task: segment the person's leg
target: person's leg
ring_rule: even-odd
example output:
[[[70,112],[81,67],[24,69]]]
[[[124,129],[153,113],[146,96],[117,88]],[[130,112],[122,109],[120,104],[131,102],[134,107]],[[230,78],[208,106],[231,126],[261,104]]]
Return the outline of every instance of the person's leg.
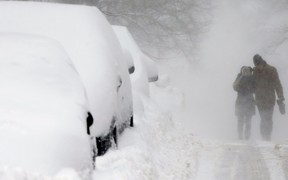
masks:
[[[274,107],[265,108],[261,107],[258,107],[259,112],[261,119],[260,127],[262,138],[265,140],[271,140],[272,129],[273,127],[273,122],[272,120]]]
[[[251,118],[253,117],[249,116],[246,116],[245,119],[245,138],[247,141],[250,137],[251,133]]]
[[[239,139],[243,139],[243,132],[244,120],[244,116],[239,115],[238,118],[238,137]]]

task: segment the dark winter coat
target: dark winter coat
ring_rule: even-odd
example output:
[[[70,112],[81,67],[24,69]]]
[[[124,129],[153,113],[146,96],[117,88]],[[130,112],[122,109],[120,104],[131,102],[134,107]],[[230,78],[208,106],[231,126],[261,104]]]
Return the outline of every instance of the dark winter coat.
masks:
[[[254,68],[254,71],[253,76],[255,80],[255,95],[256,105],[262,107],[266,108],[273,107],[275,104],[276,97],[275,92],[276,92],[279,99],[284,99],[283,90],[278,74],[278,73],[275,67],[268,65],[265,61],[263,69],[261,69],[257,67]]]
[[[253,77],[251,76],[246,77],[241,75],[239,73],[233,85],[234,90],[237,91],[237,97],[235,105],[235,115],[238,116],[253,116],[255,113],[255,103],[253,94],[255,89],[255,83]]]

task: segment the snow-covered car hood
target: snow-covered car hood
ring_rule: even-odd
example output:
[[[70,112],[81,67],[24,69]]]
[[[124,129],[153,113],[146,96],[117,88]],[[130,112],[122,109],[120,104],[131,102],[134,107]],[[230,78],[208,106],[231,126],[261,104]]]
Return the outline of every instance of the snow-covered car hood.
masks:
[[[0,35],[0,160],[0,167],[18,167],[30,171],[48,174],[53,174],[62,169],[68,167],[78,170],[83,170],[91,166],[89,139],[86,133],[85,121],[87,114],[87,102],[82,83],[69,58],[61,46],[53,40],[39,37],[23,35],[1,34]]]

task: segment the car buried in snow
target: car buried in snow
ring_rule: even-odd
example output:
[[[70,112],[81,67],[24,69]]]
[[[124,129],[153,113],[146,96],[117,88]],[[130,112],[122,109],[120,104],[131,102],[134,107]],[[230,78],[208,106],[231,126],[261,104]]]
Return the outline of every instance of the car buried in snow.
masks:
[[[158,80],[158,70],[155,62],[151,60],[148,56],[143,53],[137,44],[127,28],[123,26],[113,25],[112,27],[121,45],[122,49],[124,53],[128,57],[125,59],[129,59],[128,64],[134,64],[134,72],[130,75],[131,79],[132,88],[133,94],[133,101],[134,109],[138,111],[137,113],[143,113],[143,109],[141,101],[141,97],[143,96],[148,97],[150,92],[149,89],[149,83],[154,82]]]
[[[21,33],[48,37],[57,41],[62,45],[72,62],[81,80],[88,101],[89,121],[86,125],[92,140],[92,145],[96,143],[96,155],[103,155],[113,144],[117,146],[118,135],[122,133],[126,127],[130,127],[133,123],[133,109],[131,83],[128,69],[133,69],[133,67],[128,67],[125,58],[127,58],[123,52],[117,38],[110,25],[102,13],[96,7],[92,7],[80,5],[74,5],[38,2],[24,2],[2,1],[0,4],[0,32]]]
[[[35,36],[20,34],[0,33],[0,101],[0,169],[4,167],[15,167],[23,169],[26,171],[41,173],[48,175],[55,174],[63,168],[68,167],[72,168],[84,175],[83,172],[87,172],[87,177],[93,166],[90,142],[86,129],[86,120],[89,109],[85,91],[80,78],[69,57],[61,45],[54,40],[44,37]]]

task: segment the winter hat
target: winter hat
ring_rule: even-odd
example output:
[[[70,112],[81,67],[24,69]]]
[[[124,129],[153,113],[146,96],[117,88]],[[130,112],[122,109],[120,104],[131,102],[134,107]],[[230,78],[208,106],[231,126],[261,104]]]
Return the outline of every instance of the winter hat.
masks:
[[[259,54],[255,54],[257,55],[254,55],[253,60],[255,66],[258,65],[267,63],[263,60],[263,59]]]

